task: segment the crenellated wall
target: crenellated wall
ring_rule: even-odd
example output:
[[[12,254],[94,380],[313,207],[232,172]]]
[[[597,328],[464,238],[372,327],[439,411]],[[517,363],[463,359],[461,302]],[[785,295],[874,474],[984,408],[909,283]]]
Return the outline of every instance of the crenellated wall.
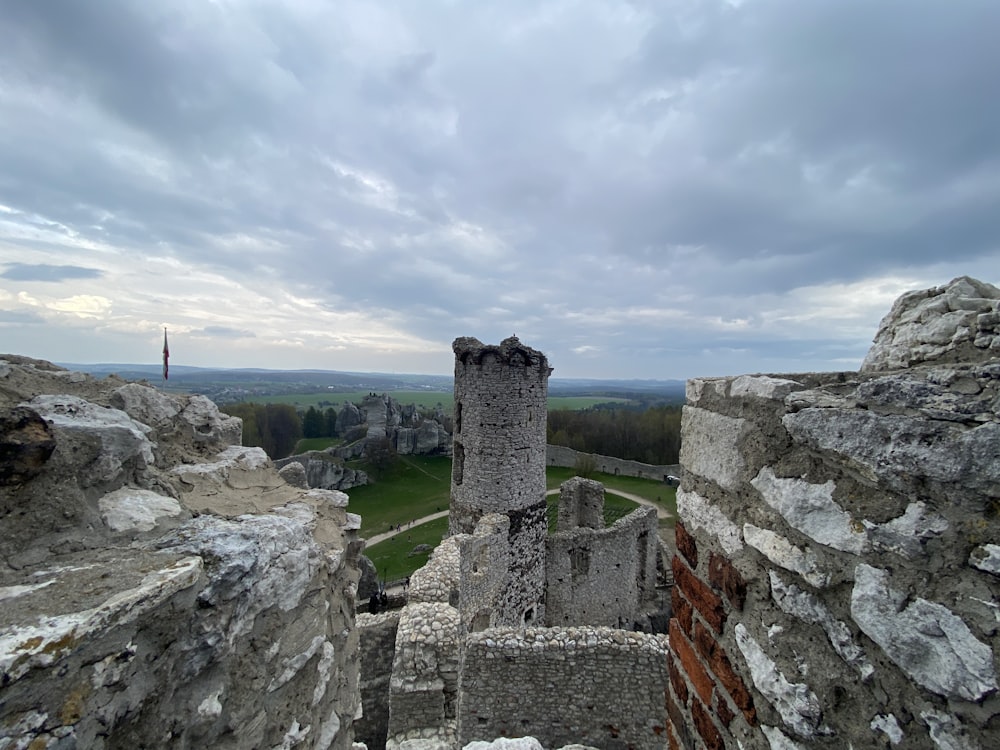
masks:
[[[683,482],[678,494],[677,553],[670,638],[668,709],[672,718],[671,748],[809,748],[822,747],[991,748],[1000,732],[997,673],[1000,613],[1000,362],[988,359],[979,363],[922,364],[900,371],[713,378],[689,381],[682,430]]]

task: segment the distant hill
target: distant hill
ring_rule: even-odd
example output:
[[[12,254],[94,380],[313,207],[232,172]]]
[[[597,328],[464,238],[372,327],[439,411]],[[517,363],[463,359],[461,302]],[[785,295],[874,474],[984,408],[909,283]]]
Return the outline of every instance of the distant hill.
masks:
[[[257,368],[227,369],[171,365],[169,380],[160,386],[167,391],[200,393],[219,401],[293,393],[313,393],[327,390],[389,392],[403,390],[422,390],[448,392],[453,390],[453,376],[413,374],[396,374],[318,370],[276,370]],[[584,379],[554,378],[549,381],[549,394],[563,396],[628,396],[679,403],[683,401],[685,384],[683,380],[615,379]],[[124,379],[161,381],[161,365],[106,363],[91,364],[57,363],[61,366],[101,377],[116,374]]]

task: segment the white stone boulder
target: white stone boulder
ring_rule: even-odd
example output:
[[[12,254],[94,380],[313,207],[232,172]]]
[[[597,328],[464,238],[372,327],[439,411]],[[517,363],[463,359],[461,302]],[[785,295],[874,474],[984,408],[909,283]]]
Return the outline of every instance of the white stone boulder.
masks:
[[[117,532],[145,532],[153,530],[161,518],[173,518],[181,515],[182,509],[177,500],[149,490],[126,487],[104,495],[98,503],[102,519],[111,530]]]
[[[77,473],[79,483],[82,487],[115,482],[129,470],[143,470],[154,463],[154,445],[148,437],[152,430],[148,426],[133,419],[123,411],[98,405],[75,396],[65,395],[38,395],[26,404],[48,422],[52,428],[57,446],[56,450],[66,468]]]
[[[861,367],[861,371],[878,371],[897,370],[928,362],[979,362],[1000,356],[1000,288],[963,275],[940,287],[906,293],[898,298],[881,322],[873,343]]]

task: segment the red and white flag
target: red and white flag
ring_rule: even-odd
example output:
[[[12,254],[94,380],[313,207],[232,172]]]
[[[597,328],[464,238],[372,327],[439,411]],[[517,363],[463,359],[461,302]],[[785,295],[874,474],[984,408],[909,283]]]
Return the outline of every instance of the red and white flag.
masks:
[[[164,339],[162,355],[163,353],[163,379],[168,380],[168,370],[169,350],[167,338],[167,329],[164,327]]]

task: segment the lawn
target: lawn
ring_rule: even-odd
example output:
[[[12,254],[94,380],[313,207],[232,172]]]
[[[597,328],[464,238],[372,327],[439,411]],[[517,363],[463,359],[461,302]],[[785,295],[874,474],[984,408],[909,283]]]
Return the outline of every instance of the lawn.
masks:
[[[409,528],[404,528],[402,532],[394,537],[367,548],[364,554],[371,559],[383,581],[392,581],[405,578],[427,563],[430,552],[412,553],[416,545],[425,544],[433,548],[439,544],[448,531],[448,518],[441,518]],[[634,502],[618,496],[608,495],[605,500],[605,525],[609,526],[638,507]],[[548,496],[548,524],[550,533],[555,530],[558,504],[558,496]]]
[[[445,517],[405,529],[401,534],[366,549],[364,553],[375,564],[379,577],[384,581],[393,581],[409,576],[416,570],[425,565],[430,553],[426,552],[411,555],[413,548],[420,544],[426,544],[433,548],[437,546],[448,531],[448,519]]]
[[[406,524],[413,520],[449,508],[451,461],[449,457],[400,456],[399,461],[390,474],[375,484],[354,488],[348,491],[350,498],[349,510],[362,516],[361,536],[370,537],[385,532],[397,524],[405,526],[400,535],[367,548],[365,553],[377,567],[380,576],[387,580],[397,580],[407,576],[425,564],[429,553],[410,554],[414,547],[423,543],[435,548],[447,532],[448,520],[444,518],[407,528]],[[609,526],[636,508],[636,503],[615,493],[615,489],[661,503],[676,516],[675,488],[649,480],[596,473],[593,478],[605,484],[605,524]],[[572,468],[547,467],[547,489],[557,489],[561,483],[575,475]],[[548,514],[550,531],[554,530],[558,495],[550,495]],[[663,519],[660,526],[673,526],[673,519]]]
[[[396,524],[405,524],[410,521],[448,508],[450,500],[451,458],[442,456],[398,456],[399,460],[389,473],[374,484],[352,488],[348,492],[350,499],[349,510],[362,516],[361,536],[373,536],[387,531]]]
[[[338,438],[330,437],[319,437],[315,438],[303,438],[298,441],[293,451],[293,454],[299,454],[308,451],[319,450],[323,450],[329,447],[340,444],[342,440]]]

